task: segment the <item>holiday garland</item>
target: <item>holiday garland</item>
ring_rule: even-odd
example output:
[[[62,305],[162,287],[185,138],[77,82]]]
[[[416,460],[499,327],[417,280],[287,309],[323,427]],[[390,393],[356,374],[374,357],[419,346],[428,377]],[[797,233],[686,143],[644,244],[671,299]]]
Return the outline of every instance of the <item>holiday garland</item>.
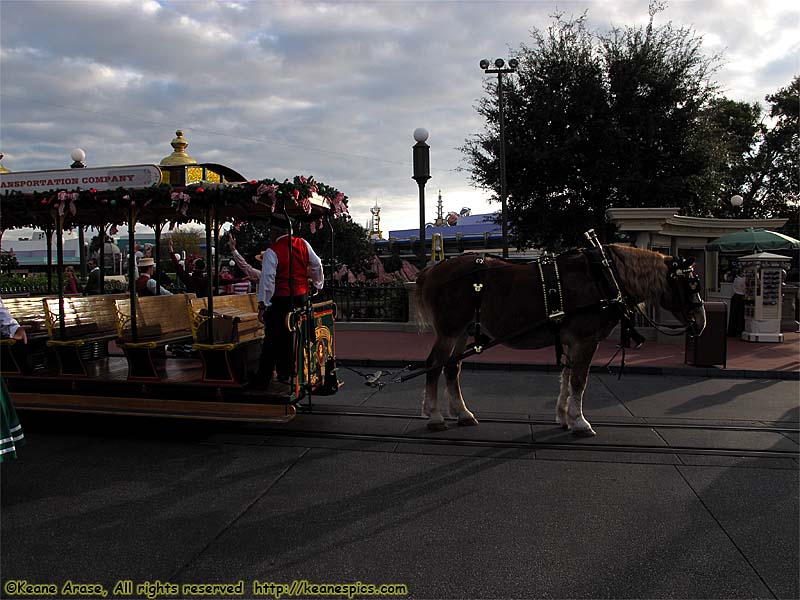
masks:
[[[132,212],[138,222],[151,225],[168,222],[172,225],[190,221],[204,222],[210,209],[217,219],[239,222],[243,219],[268,218],[275,212],[288,212],[292,217],[311,222],[315,228],[323,225],[322,215],[332,213],[334,217],[348,212],[347,197],[336,189],[317,181],[313,177],[297,176],[280,182],[274,179],[252,180],[244,183],[218,184],[205,182],[180,188],[166,185],[142,189],[119,188],[102,192],[92,188],[84,190],[54,190],[29,194],[6,192],[2,198],[2,212],[0,216],[0,228],[6,229],[25,226],[51,227],[56,217],[61,218],[64,226],[127,223]]]

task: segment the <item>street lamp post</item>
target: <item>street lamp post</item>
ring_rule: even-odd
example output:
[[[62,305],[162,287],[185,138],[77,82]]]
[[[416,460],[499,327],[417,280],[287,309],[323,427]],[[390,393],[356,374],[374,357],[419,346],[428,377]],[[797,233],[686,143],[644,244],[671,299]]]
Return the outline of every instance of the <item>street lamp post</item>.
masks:
[[[732,196],[730,200],[731,205],[735,208],[736,208],[740,207],[743,203],[743,198],[741,195],[737,194],[733,196]]]
[[[424,268],[426,264],[425,243],[425,216],[424,212],[425,202],[425,184],[430,178],[430,169],[429,146],[425,143],[429,135],[428,131],[424,128],[418,128],[412,133],[416,143],[413,147],[413,179],[418,182],[419,192],[420,212],[419,216],[420,252],[420,268]]]
[[[481,60],[479,64],[481,69],[488,74],[497,73],[498,79],[498,103],[499,113],[500,147],[499,155],[500,163],[501,208],[502,230],[503,258],[508,258],[508,227],[505,149],[504,112],[503,85],[503,74],[516,72],[518,65],[518,60],[514,58],[510,59],[506,68],[504,59],[499,58],[494,61],[494,68],[489,68],[491,64],[488,59]]]
[[[86,257],[84,231],[84,227],[81,225],[78,226],[79,248],[79,271],[81,279],[83,280],[87,277],[86,266]],[[71,151],[71,158],[74,162],[70,166],[70,168],[85,168],[86,166],[83,161],[84,161],[86,156],[84,151],[78,147]]]

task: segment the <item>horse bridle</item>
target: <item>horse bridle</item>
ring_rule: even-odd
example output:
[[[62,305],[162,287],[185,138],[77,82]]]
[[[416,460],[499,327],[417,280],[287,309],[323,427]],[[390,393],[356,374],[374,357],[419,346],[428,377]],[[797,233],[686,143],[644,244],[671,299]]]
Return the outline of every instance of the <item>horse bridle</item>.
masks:
[[[697,323],[694,314],[696,310],[703,307],[704,303],[700,295],[701,288],[700,279],[694,269],[690,260],[674,256],[668,268],[668,278],[674,281],[679,285],[683,283],[687,286],[690,296],[688,314],[684,314],[687,324],[677,328],[658,323],[648,317],[638,304],[637,311],[648,324],[664,335],[673,336],[685,335],[691,328],[696,328]]]

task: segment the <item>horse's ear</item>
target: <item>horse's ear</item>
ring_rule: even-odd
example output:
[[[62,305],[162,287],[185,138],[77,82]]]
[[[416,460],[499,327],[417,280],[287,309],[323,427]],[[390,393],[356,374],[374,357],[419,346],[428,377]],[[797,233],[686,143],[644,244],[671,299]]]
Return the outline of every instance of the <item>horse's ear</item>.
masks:
[[[687,268],[692,266],[695,262],[695,257],[691,256],[690,257],[684,258],[681,259],[682,264],[682,268]]]

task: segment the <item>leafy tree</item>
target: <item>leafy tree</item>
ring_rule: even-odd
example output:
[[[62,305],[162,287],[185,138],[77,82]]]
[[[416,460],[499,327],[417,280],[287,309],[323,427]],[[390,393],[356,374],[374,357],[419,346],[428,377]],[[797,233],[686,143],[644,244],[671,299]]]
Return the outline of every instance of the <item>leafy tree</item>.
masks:
[[[5,273],[11,275],[13,270],[19,268],[18,261],[13,251],[0,251],[0,272]]]
[[[678,206],[690,215],[708,212],[719,184],[717,167],[726,159],[725,146],[716,142],[719,125],[708,117],[717,90],[710,80],[717,58],[704,56],[700,51],[701,39],[690,29],[654,25],[654,17],[663,7],[651,3],[648,26],[613,29],[608,35],[597,35],[586,29],[586,15],[569,19],[557,14],[547,31],[532,30],[533,45],[520,45],[518,74],[504,86],[506,101],[506,147],[510,224],[520,247],[535,246],[556,250],[582,243],[582,232],[592,227],[605,238],[612,234],[605,221],[605,211],[609,206],[635,207]],[[476,108],[487,121],[487,131],[469,138],[462,147],[474,185],[499,192],[499,136],[496,82],[486,81],[487,95]]]
[[[169,234],[168,240],[172,242],[174,251],[180,253],[185,251],[187,256],[200,253],[200,248],[201,234],[199,229],[177,229]]]
[[[709,119],[713,122],[718,133],[715,139],[724,158],[718,166],[716,192],[717,201],[711,208],[709,215],[720,218],[735,218],[743,216],[742,209],[731,206],[730,198],[739,192],[744,180],[752,170],[750,155],[757,142],[760,130],[761,108],[757,103],[752,104],[721,98],[713,101],[708,113]]]
[[[346,214],[330,220],[331,228],[326,222],[323,228],[312,233],[308,224],[301,224],[298,233],[308,240],[322,260],[324,265],[329,266],[333,257],[333,268],[337,268],[345,263],[351,271],[358,272],[365,269],[374,252],[369,242],[367,229],[352,220],[351,216]],[[330,241],[333,233],[333,247]],[[327,276],[329,271],[325,270]]]
[[[735,210],[724,208],[726,201],[721,202],[720,212],[751,218],[781,217],[789,219],[785,230],[796,238],[798,234],[798,202],[800,198],[800,180],[797,175],[800,170],[800,76],[796,76],[790,84],[765,98],[769,105],[765,118],[756,125],[751,147],[742,154],[740,163],[730,179],[730,185],[724,192],[724,200],[736,193],[741,194],[745,201],[740,208]]]
[[[238,230],[232,232],[236,241],[236,248],[238,252],[253,264],[255,265],[254,256],[269,247],[270,243],[270,230],[269,223],[265,223],[261,221],[245,221],[240,224]],[[230,233],[228,232],[220,236],[220,254],[228,255],[228,240]]]

